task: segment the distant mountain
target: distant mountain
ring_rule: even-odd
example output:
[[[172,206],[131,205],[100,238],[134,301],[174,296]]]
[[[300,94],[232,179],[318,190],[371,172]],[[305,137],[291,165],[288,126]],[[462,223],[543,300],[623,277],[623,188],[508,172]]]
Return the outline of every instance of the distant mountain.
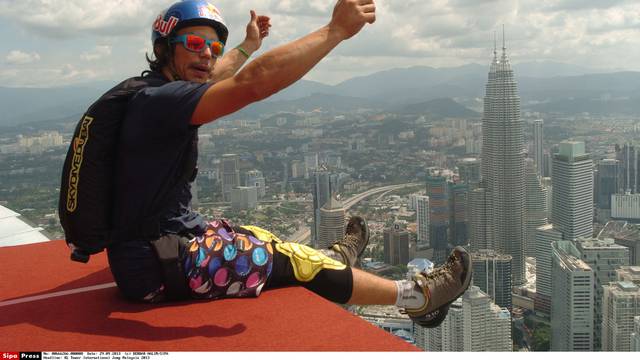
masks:
[[[332,86],[313,81],[305,80],[300,80],[289,87],[269,97],[266,101],[278,101],[293,100],[308,97],[314,94],[330,94],[335,93]]]
[[[408,103],[436,98],[458,96],[465,90],[450,82],[456,79],[469,77],[480,73],[487,68],[476,64],[471,64],[459,67],[439,69],[425,66],[419,66],[401,69],[394,69],[378,72],[368,76],[357,77],[343,82],[335,86],[335,92],[341,95],[375,99],[395,103]]]
[[[101,95],[103,91],[93,88],[85,87],[62,87],[53,89],[49,88],[12,88],[0,87],[0,125],[13,125],[35,121],[52,120],[62,118],[74,114],[81,114],[94,101]]]
[[[464,104],[480,111],[488,75],[489,65],[471,64],[452,68],[435,68],[424,66],[393,69],[353,78],[333,86],[311,81],[303,80],[263,101],[249,106],[231,117],[263,117],[283,111],[310,111],[316,109],[338,112],[350,111],[361,108],[383,110],[391,108],[410,109],[437,99],[456,99],[457,105]],[[624,101],[611,99],[640,99],[640,72],[599,73],[594,69],[553,62],[529,62],[513,65],[523,108],[554,112],[560,110],[570,113],[593,112],[586,109],[599,103],[602,110],[622,106],[625,113],[640,115],[633,104],[624,105]],[[80,86],[49,89],[14,88],[0,88],[0,126],[66,118],[81,113],[106,90],[116,83],[102,82]],[[472,111],[468,109],[458,112]]]
[[[523,62],[512,65],[515,73],[522,77],[548,78],[555,77],[576,76],[588,74],[603,73],[613,71],[607,71],[570,64],[550,61],[534,61],[532,62]]]
[[[314,94],[303,98],[294,100],[274,101],[264,101],[252,104],[236,113],[232,114],[227,118],[262,117],[280,112],[291,112],[320,110],[330,112],[349,112],[361,109],[365,109],[380,110],[386,107],[388,104],[366,99],[344,96],[325,94]]]
[[[589,99],[585,98],[575,99],[565,99],[542,104],[532,105],[525,107],[529,110],[538,111],[548,113],[554,113],[567,115],[571,115],[583,113],[588,113],[592,115],[636,115],[640,114],[640,97],[635,98],[617,99],[613,98],[609,99]]]
[[[453,118],[476,118],[482,115],[463,106],[449,98],[441,98],[415,104],[396,106],[389,110],[395,113],[411,115],[410,114],[420,115],[429,114],[435,117],[446,118],[452,117]]]

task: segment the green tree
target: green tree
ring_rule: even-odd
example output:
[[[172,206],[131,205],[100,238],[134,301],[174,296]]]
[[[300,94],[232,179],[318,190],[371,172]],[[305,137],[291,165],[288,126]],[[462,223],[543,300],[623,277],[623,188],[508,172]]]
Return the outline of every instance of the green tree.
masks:
[[[551,333],[549,325],[539,324],[536,328],[533,333],[533,351],[550,351],[550,341]]]

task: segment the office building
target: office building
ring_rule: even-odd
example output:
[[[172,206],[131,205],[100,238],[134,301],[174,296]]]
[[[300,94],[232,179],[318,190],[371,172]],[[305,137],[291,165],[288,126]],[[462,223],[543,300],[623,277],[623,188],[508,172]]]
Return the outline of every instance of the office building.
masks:
[[[616,144],[616,158],[621,162],[622,170],[622,179],[621,183],[622,187],[621,192],[626,192],[634,194],[639,192],[639,181],[638,166],[640,162],[640,158],[638,155],[638,147],[631,144],[625,144],[621,147]]]
[[[512,259],[510,255],[500,254],[493,250],[479,250],[471,253],[473,268],[473,284],[485,293],[490,296],[493,302],[500,307],[512,310],[512,293],[511,270]]]
[[[451,247],[460,246],[467,246],[468,242],[468,224],[467,217],[468,195],[468,185],[460,183],[461,184],[456,184],[450,183],[448,187],[449,189],[449,209],[450,213],[449,224],[449,243]]]
[[[618,193],[620,189],[621,173],[620,161],[613,159],[603,159],[598,162],[595,189],[596,196],[595,197],[596,205],[598,209],[611,210],[611,196]]]
[[[331,195],[329,200],[320,210],[319,236],[317,249],[324,249],[328,248],[336,242],[343,239],[345,226],[345,210],[341,203]]]
[[[457,163],[459,177],[461,182],[468,185],[469,189],[473,189],[479,184],[481,177],[481,161],[476,158],[464,158]]]
[[[602,312],[603,286],[611,282],[616,280],[616,271],[619,267],[629,265],[629,250],[625,247],[615,244],[613,239],[609,238],[604,239],[584,238],[577,238],[574,244],[577,250],[581,254],[580,258],[591,267],[595,278],[594,306],[593,307],[594,315],[593,338],[594,350],[600,350],[602,338]]]
[[[603,286],[603,311],[602,334],[602,350],[619,352],[632,350],[632,338],[634,317],[640,316],[640,285],[627,281],[615,281]]]
[[[491,230],[487,217],[489,213],[486,188],[479,187],[469,192],[469,233],[470,247],[472,250],[489,249],[496,249],[490,232]]]
[[[331,186],[330,173],[325,169],[319,169],[313,172],[312,190],[314,221],[311,231],[313,248],[323,248],[319,247],[320,231],[320,210],[329,200],[334,194],[333,188]]]
[[[427,351],[488,352],[512,352],[511,326],[511,315],[507,309],[501,308],[493,303],[490,297],[475,286],[471,286],[458,300],[451,304],[447,317],[439,327],[433,328],[424,328],[414,325],[414,332],[417,345]]]
[[[437,264],[444,263],[448,254],[448,239],[449,215],[449,195],[447,179],[442,176],[427,176],[426,183],[426,193],[429,198],[429,240],[431,248],[434,250],[432,261]]]
[[[611,218],[614,220],[627,220],[636,223],[640,223],[640,194],[613,194],[611,197]]]
[[[257,188],[252,186],[250,187],[236,187],[231,190],[231,204],[234,211],[255,209],[257,206]]]
[[[400,264],[405,265],[409,263],[410,259],[410,235],[405,226],[399,223],[395,223],[392,228],[383,230],[384,261],[384,262],[391,265],[398,265]]]
[[[419,250],[426,249],[430,247],[429,236],[429,196],[416,196],[416,201],[415,206],[417,226],[417,246]]]
[[[591,155],[586,153],[583,142],[565,141],[559,145],[559,153],[555,154],[553,160],[553,175],[552,179],[553,187],[553,200],[551,221],[555,229],[562,232],[565,240],[573,240],[582,236],[591,238],[593,230],[593,174]]]
[[[594,301],[594,295],[595,283],[594,274],[590,266],[580,259],[580,255],[572,241],[560,241],[552,243],[552,292],[551,315],[551,351],[593,351]]]
[[[526,168],[526,199],[525,203],[526,211],[526,215],[525,224],[526,226],[524,251],[526,256],[535,257],[536,229],[547,223],[546,200],[546,190],[541,184],[539,175],[537,174],[534,161],[528,158],[525,160]]]
[[[221,166],[222,182],[221,181],[222,187],[223,201],[231,201],[231,192],[233,188],[240,186],[239,156],[235,154],[223,154],[220,165]]]
[[[549,317],[551,308],[552,284],[552,243],[558,241],[562,241],[562,234],[554,229],[553,224],[548,224],[536,229],[536,297],[534,301],[534,306],[536,313],[542,316]]]
[[[245,186],[251,186],[256,187],[258,196],[259,199],[265,196],[266,190],[265,180],[263,175],[261,171],[257,170],[251,170],[246,173],[245,178]]]
[[[640,352],[640,316],[636,316],[633,320],[633,331],[630,336],[631,340],[630,349],[630,351],[639,352]]]

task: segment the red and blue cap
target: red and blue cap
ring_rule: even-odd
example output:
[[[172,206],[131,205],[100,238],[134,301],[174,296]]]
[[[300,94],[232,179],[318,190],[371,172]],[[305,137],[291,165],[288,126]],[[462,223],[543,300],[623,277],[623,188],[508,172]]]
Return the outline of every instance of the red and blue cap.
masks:
[[[154,46],[158,39],[166,39],[170,34],[174,33],[180,29],[189,26],[210,26],[215,30],[221,42],[226,44],[228,33],[228,29],[223,19],[219,10],[212,4],[205,0],[184,0],[174,4],[157,16],[152,26],[152,43]]]

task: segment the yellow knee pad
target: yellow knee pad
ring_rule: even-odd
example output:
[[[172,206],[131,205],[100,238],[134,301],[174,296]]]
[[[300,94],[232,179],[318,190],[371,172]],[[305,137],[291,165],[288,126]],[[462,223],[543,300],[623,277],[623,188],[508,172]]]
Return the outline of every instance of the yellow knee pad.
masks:
[[[275,246],[277,251],[289,257],[297,280],[303,282],[309,282],[323,269],[341,270],[346,269],[346,265],[330,258],[313,248],[297,243],[277,243]]]
[[[273,242],[278,243],[282,243],[282,240],[281,240],[276,236],[267,230],[264,229],[256,226],[248,225],[241,226],[241,227],[252,232],[259,240],[270,243]]]
[[[303,282],[308,282],[314,279],[317,274],[323,269],[340,270],[346,269],[346,265],[330,258],[315,249],[301,244],[284,242],[267,230],[254,226],[241,226],[244,228],[253,232],[259,240],[267,242],[274,242],[277,251],[289,257],[297,280]]]

